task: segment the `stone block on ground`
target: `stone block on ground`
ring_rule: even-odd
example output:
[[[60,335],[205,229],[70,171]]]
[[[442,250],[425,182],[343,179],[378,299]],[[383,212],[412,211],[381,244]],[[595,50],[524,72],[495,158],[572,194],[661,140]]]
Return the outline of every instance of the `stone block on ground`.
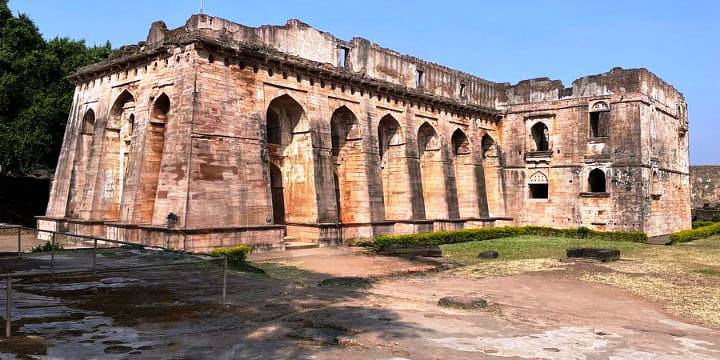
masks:
[[[568,258],[580,258],[593,259],[598,260],[603,262],[619,260],[620,256],[620,251],[617,249],[595,248],[567,248],[566,254]]]
[[[484,259],[495,259],[499,257],[499,253],[496,251],[483,251],[478,254],[478,256],[479,258]]]
[[[486,300],[480,297],[468,296],[452,296],[441,298],[438,302],[439,306],[452,308],[469,310],[476,309],[482,309],[488,306],[488,304]]]

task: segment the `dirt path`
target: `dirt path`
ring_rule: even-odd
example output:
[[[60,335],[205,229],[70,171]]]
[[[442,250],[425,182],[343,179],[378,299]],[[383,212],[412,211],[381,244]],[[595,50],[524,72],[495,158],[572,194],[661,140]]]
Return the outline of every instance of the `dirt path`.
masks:
[[[16,318],[18,334],[40,336],[48,342],[47,356],[60,358],[128,358],[271,359],[302,358],[325,359],[452,359],[485,358],[610,359],[633,358],[720,359],[719,332],[686,323],[668,314],[656,305],[609,286],[577,280],[562,272],[543,272],[500,277],[472,278],[452,272],[407,273],[419,269],[427,269],[427,264],[398,259],[370,256],[361,252],[324,253],[321,249],[311,255],[269,260],[269,275],[282,274],[285,278],[278,280],[265,275],[232,272],[229,277],[229,307],[219,306],[221,278],[217,268],[207,266],[135,272],[119,272],[112,275],[40,279],[17,283],[18,298],[36,301],[45,299],[53,313],[46,316],[25,308],[27,319]],[[438,307],[438,299],[452,295],[482,296],[492,304],[484,310],[458,310]],[[342,286],[318,286],[318,281],[340,275],[373,275],[370,284]],[[167,256],[134,252],[134,263],[163,261]],[[111,261],[128,262],[122,255],[107,255],[102,259],[108,266]]]

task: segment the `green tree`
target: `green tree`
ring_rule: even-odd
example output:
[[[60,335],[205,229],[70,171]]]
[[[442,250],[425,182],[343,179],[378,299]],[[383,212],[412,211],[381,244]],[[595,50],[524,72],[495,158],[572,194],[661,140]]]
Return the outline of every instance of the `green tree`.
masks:
[[[62,142],[65,125],[72,101],[74,86],[66,77],[81,66],[99,61],[108,57],[112,51],[109,42],[102,46],[87,47],[83,40],[75,40],[57,37],[49,41],[45,40],[31,19],[25,13],[14,17],[8,6],[7,0],[0,0],[0,175],[17,175],[26,174],[36,170],[54,170]]]

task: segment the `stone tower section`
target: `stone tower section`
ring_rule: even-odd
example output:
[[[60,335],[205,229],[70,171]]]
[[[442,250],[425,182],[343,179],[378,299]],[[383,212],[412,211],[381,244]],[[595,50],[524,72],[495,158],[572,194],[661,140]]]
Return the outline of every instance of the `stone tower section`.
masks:
[[[571,89],[548,79],[527,80],[513,86],[500,84],[392,51],[360,38],[345,41],[293,19],[283,26],[248,27],[209,15],[194,15],[180,28],[170,30],[161,22],[153,23],[146,41],[121,48],[110,60],[79,69],[72,77],[76,88],[46,215],[37,219],[41,229],[199,251],[245,243],[262,248],[282,247],[287,237],[331,244],[379,235],[515,224],[638,230],[657,236],[689,226],[689,192],[687,154],[687,111],[682,95],[646,70],[613,69],[610,73],[578,79]]]

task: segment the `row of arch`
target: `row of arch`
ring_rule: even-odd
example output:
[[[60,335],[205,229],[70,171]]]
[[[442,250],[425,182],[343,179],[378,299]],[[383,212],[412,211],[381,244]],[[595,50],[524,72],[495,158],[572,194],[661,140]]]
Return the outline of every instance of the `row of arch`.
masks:
[[[164,93],[154,98],[149,111],[145,136],[139,137],[135,135],[137,125],[135,103],[135,97],[125,89],[116,99],[110,109],[105,122],[98,121],[94,109],[88,109],[82,117],[71,180],[70,191],[66,215],[72,218],[79,217],[82,211],[90,209],[101,212],[95,215],[105,220],[120,220],[121,203],[131,199],[123,199],[124,188],[131,179],[128,175],[131,150],[136,139],[143,139],[144,147],[137,160],[142,168],[142,180],[136,178],[134,182],[138,187],[138,191],[132,200],[137,202],[137,211],[133,219],[124,218],[121,220],[132,220],[139,223],[151,223],[154,209],[162,156],[164,149],[166,124],[169,120],[171,105],[169,97]],[[88,171],[94,158],[93,153],[99,151],[98,168],[95,172]],[[102,198],[85,198],[85,194],[93,194],[92,187],[100,189]],[[98,178],[90,178],[92,173],[97,174]],[[98,126],[102,126],[102,131],[98,130]]]
[[[485,196],[484,191],[480,191],[469,139],[465,132],[458,128],[451,134],[450,143],[451,160],[449,164],[443,161],[443,146],[441,138],[431,124],[424,121],[417,130],[417,148],[422,205],[420,212],[424,218],[437,219],[481,216],[477,196]],[[298,170],[308,168],[308,160],[314,160],[308,152],[312,147],[309,124],[302,106],[289,95],[280,95],[268,104],[266,116],[266,138],[270,154],[270,178],[272,193],[274,223],[295,222],[301,220],[294,216],[303,211],[292,208],[295,203],[304,203],[299,195],[292,192],[297,185],[287,184]],[[338,222],[354,222],[366,220],[357,218],[359,212],[354,208],[357,203],[367,202],[368,185],[363,176],[372,176],[372,169],[368,170],[366,166],[373,163],[367,157],[375,151],[367,151],[363,144],[363,132],[356,116],[347,106],[340,106],[331,114],[330,125],[333,187]],[[377,152],[379,160],[378,169],[386,219],[408,219],[409,197],[396,195],[408,192],[411,173],[407,174],[407,156],[403,131],[400,123],[389,113],[380,119],[377,126]],[[496,143],[487,133],[482,139],[481,147],[483,156],[495,156]]]

